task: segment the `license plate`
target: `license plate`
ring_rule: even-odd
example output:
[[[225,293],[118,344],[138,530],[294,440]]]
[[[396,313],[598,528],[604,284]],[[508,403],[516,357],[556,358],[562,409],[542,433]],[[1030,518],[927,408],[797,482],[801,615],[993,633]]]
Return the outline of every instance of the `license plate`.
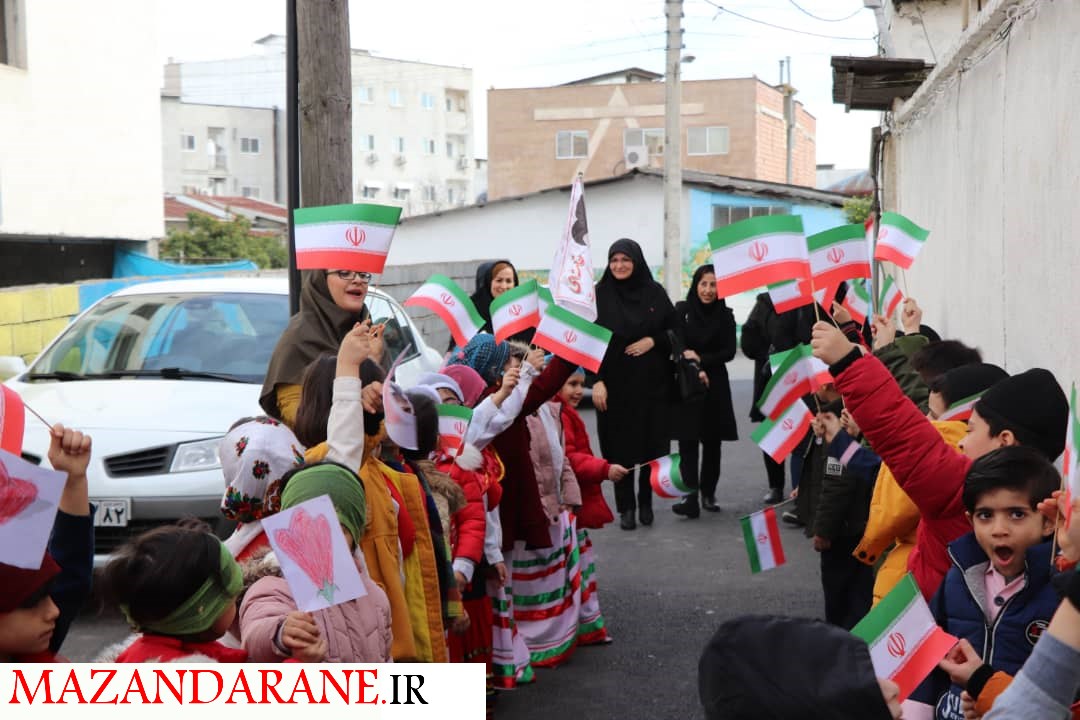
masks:
[[[91,501],[96,504],[96,510],[94,518],[94,525],[98,527],[125,527],[129,524],[130,512],[130,499],[100,499]]]

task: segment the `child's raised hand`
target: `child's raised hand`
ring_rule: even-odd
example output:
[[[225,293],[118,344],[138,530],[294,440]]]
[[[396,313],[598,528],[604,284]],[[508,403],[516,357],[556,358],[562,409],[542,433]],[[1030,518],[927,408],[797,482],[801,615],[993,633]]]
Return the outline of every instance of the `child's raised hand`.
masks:
[[[905,334],[918,334],[921,328],[923,313],[914,298],[908,298],[903,301],[901,316],[901,321]]]
[[[540,348],[534,348],[525,356],[525,361],[533,366],[538,372],[543,370],[544,366],[545,351]]]
[[[843,408],[840,418],[842,427],[854,438],[861,436],[861,430],[847,408]]]
[[[361,391],[361,401],[364,411],[369,414],[375,415],[382,412],[382,382],[374,382],[363,387]]]
[[[317,649],[321,641],[323,646],[321,654],[326,655],[325,640],[321,637],[321,633],[311,613],[299,611],[293,611],[287,615],[282,626],[281,635],[281,643],[293,656],[300,660],[298,653],[310,654],[312,649]]]
[[[338,376],[357,376],[361,364],[372,355],[372,346],[370,321],[366,320],[362,323],[356,323],[341,341],[337,357]]]
[[[981,656],[975,650],[968,640],[962,638],[939,663],[939,667],[949,675],[952,682],[962,687],[966,687],[969,680],[973,673],[981,667],[983,663]]]
[[[844,324],[854,321],[849,311],[839,303],[834,301],[832,305],[831,313],[834,320],[839,324]]]
[[[615,463],[609,465],[608,479],[614,482],[620,481],[628,474],[629,470],[625,467]]]
[[[61,424],[55,424],[50,431],[50,444],[48,455],[50,463],[55,470],[68,473],[70,479],[84,479],[91,456],[91,437],[73,429],[66,428]]]
[[[501,388],[506,388],[508,394],[520,383],[521,375],[520,367],[515,367],[506,371],[503,376]]]
[[[1062,554],[1068,561],[1073,562],[1080,560],[1080,498],[1074,499],[1073,504],[1074,517],[1067,531],[1064,526],[1064,510],[1061,506],[1064,500],[1064,493],[1059,490],[1053,492],[1051,497],[1037,504],[1037,510],[1049,520],[1057,535],[1057,541]]]
[[[829,365],[837,363],[857,347],[845,336],[843,332],[831,323],[820,321],[813,326],[811,345],[814,355]]]
[[[896,333],[896,329],[891,319],[880,315],[874,315],[872,324],[873,346],[875,350],[883,348],[891,344],[895,341]]]
[[[823,412],[818,415],[823,429],[823,437],[827,443],[831,443],[842,427],[840,419],[837,415],[831,412]]]

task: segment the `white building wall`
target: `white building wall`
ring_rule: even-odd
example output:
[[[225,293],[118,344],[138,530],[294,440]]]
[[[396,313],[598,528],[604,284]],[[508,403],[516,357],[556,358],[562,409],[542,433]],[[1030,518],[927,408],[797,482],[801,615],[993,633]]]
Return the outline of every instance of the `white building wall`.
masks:
[[[895,52],[894,57],[909,59],[922,59],[929,63],[937,63],[945,57],[962,31],[962,0],[917,0],[897,5],[890,0],[884,0],[884,17]],[[976,16],[975,3],[972,2],[971,18]]]
[[[106,13],[99,4],[73,0],[26,0],[25,11],[26,69],[0,65],[0,233],[147,240],[163,236],[162,180],[159,88],[162,80],[157,62],[156,12],[154,4],[138,0],[114,0]]]
[[[943,334],[980,346],[987,361],[1001,364],[1012,373],[1039,365],[1052,370],[1065,387],[1080,375],[1080,334],[1074,331],[1068,317],[1080,301],[1080,286],[1073,277],[1080,261],[1076,230],[1080,225],[1080,206],[1075,199],[1080,183],[1080,140],[1073,123],[1080,70],[1080,14],[1071,3],[1040,2],[1038,15],[1016,24],[1004,45],[954,82],[946,77],[925,87],[897,113],[895,186],[898,210],[932,232],[907,279],[911,292],[925,308],[925,321]],[[988,34],[999,26],[1009,1],[994,0],[985,14],[998,20],[971,33]],[[966,56],[979,57],[987,48],[981,44]],[[923,100],[939,95],[940,99],[918,110]]]

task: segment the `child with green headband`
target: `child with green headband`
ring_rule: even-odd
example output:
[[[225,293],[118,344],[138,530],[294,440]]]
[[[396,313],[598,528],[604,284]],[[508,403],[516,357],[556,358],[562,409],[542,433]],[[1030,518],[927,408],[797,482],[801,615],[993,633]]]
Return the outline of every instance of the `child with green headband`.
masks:
[[[367,592],[364,596],[311,613],[299,612],[275,555],[271,552],[252,564],[245,572],[254,582],[245,594],[240,610],[240,630],[242,643],[252,662],[270,662],[289,657],[301,659],[300,654],[319,642],[325,650],[325,662],[374,663],[391,662],[391,625],[390,604],[384,591],[370,578],[356,543],[363,533],[366,521],[366,508],[364,487],[357,475],[343,465],[324,461],[285,474],[281,494],[281,510],[285,511],[306,501],[326,494],[332,502]]]
[[[171,525],[153,529],[139,536],[119,550],[103,571],[103,584],[106,597],[117,604],[138,635],[126,646],[107,650],[103,660],[119,650],[114,662],[245,662],[248,654],[216,642],[228,631],[236,615],[236,600],[243,587],[241,570],[226,547],[204,526]]]

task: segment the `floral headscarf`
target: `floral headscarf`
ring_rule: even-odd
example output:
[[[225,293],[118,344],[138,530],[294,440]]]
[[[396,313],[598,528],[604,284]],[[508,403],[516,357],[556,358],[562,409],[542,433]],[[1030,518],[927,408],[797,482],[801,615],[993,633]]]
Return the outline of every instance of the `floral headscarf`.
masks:
[[[219,455],[223,470],[226,488],[221,505],[222,512],[226,518],[242,523],[249,523],[274,514],[280,510],[281,477],[288,471],[304,464],[304,448],[288,427],[268,417],[260,417],[233,428],[222,440],[219,446]]]

